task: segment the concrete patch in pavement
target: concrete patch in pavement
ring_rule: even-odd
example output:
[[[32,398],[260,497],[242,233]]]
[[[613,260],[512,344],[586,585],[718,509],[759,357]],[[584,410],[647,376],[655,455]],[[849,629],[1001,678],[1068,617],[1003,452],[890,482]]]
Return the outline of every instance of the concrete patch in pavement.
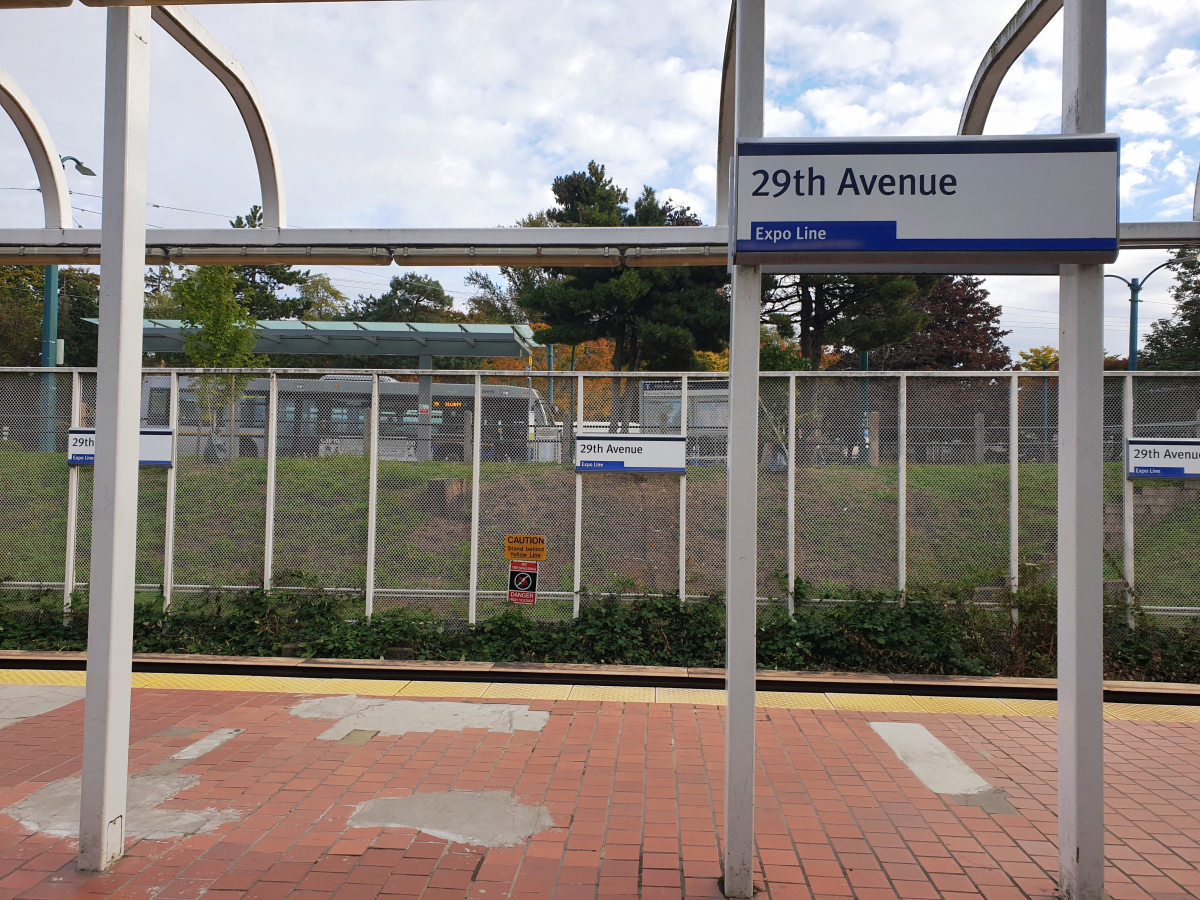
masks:
[[[442,793],[421,793],[402,798],[379,798],[363,804],[350,818],[349,825],[354,828],[383,827],[412,827],[435,837],[478,846],[491,847],[512,846],[554,826],[550,812],[543,807],[522,805],[510,794],[502,792],[452,792]]]
[[[339,741],[354,731],[372,731],[381,734],[397,736],[412,732],[430,733],[441,730],[458,731],[468,728],[479,728],[494,732],[541,731],[549,721],[549,712],[531,710],[528,705],[374,699],[346,696],[323,698],[305,701],[292,708],[291,714],[306,718],[341,720],[320,735],[318,739]]]

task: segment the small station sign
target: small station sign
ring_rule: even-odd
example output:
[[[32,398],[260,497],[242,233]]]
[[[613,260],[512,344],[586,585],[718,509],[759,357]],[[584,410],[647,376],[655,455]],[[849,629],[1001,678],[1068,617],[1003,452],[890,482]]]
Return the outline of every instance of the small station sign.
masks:
[[[174,433],[172,429],[152,428],[142,428],[139,434],[139,466],[171,467],[173,465]],[[72,466],[95,465],[95,428],[68,428],[67,463]]]
[[[685,474],[687,437],[679,435],[588,434],[576,437],[576,471],[609,471],[641,473],[670,473]]]
[[[1151,478],[1172,479],[1188,478],[1193,479],[1200,478],[1200,438],[1176,438],[1158,439],[1132,438],[1127,440],[1127,479]]]

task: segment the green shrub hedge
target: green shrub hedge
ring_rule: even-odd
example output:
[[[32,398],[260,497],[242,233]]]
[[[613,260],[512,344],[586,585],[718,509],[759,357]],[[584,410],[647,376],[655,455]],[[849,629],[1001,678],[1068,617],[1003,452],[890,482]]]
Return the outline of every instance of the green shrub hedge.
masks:
[[[305,589],[286,589],[212,594],[175,600],[169,613],[163,614],[161,599],[138,599],[134,631],[134,652],[189,653],[235,656],[280,656],[284,644],[296,644],[301,657],[380,659],[390,647],[407,647],[418,659],[627,664],[722,668],[725,657],[724,602],[718,597],[680,604],[675,596],[591,597],[576,621],[540,622],[515,605],[474,626],[443,621],[425,609],[395,608],[377,612],[368,622],[360,599]],[[763,669],[936,674],[1054,676],[1056,621],[1054,583],[1031,576],[1015,598],[1018,624],[1014,625],[1010,606],[985,606],[972,602],[977,582],[916,586],[901,600],[895,592],[866,592],[797,583],[795,615],[781,602],[759,609],[757,633],[758,665]],[[1107,677],[1133,680],[1200,682],[1200,621],[1154,622],[1119,603],[1106,606],[1105,649]],[[60,598],[49,595],[0,598],[0,649],[83,650],[87,641],[87,601],[82,595],[75,600],[71,617],[64,621]],[[834,603],[812,600],[818,595],[843,601]]]

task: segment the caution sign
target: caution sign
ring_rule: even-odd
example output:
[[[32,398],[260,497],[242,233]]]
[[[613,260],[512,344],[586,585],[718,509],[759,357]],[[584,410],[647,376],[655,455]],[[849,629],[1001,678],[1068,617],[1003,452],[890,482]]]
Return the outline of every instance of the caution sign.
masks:
[[[546,544],[544,536],[538,535],[505,535],[505,560],[538,561],[546,561]]]
[[[538,562],[514,560],[510,562],[508,599],[510,603],[534,604],[536,599],[538,568]]]

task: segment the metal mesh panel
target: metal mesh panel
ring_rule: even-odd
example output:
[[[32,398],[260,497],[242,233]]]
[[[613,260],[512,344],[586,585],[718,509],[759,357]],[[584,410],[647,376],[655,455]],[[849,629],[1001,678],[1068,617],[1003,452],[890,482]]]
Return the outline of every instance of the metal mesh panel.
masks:
[[[380,388],[377,538],[375,587],[377,610],[400,604],[427,606],[441,616],[463,618],[466,614],[470,573],[472,450],[474,414],[474,379],[437,374],[424,385],[415,376],[381,377]],[[422,404],[429,406],[423,415]]]
[[[273,580],[277,584],[285,573],[310,580],[323,588],[362,589],[365,583],[366,531],[368,500],[368,458],[364,450],[364,427],[370,406],[371,382],[369,376],[330,375],[318,377],[282,377],[278,379],[278,456],[276,473]]]
[[[49,369],[46,373],[0,373],[0,581],[18,589],[37,589],[44,585],[58,586],[62,584],[65,561],[67,468],[66,463],[66,431],[70,418],[71,374]]]
[[[1105,595],[1107,601],[1124,599],[1124,492],[1125,470],[1124,462],[1123,391],[1124,376],[1104,378],[1103,497],[1103,535]]]
[[[257,412],[265,407],[268,378],[184,375],[179,377],[174,574],[176,589],[183,592],[211,586],[256,586],[262,583],[266,472],[264,419]],[[167,378],[153,384],[154,389],[166,389]]]
[[[1055,374],[1023,376],[1019,379],[1018,443],[1019,447],[1019,558],[1022,564],[1037,566],[1045,577],[1056,576],[1057,545],[1058,378]]]
[[[135,580],[141,589],[160,590],[163,579],[167,467],[156,467],[139,468],[139,483]],[[169,376],[144,376],[142,380],[142,400],[140,418],[140,427],[165,427],[168,423],[165,416],[169,402]],[[167,383],[165,388],[157,387],[162,382]]]
[[[788,583],[788,506],[787,502],[789,438],[789,381],[787,377],[761,377],[759,386],[758,473],[757,597],[786,598],[793,588]]]
[[[726,588],[727,476],[726,466],[728,435],[728,377],[690,377],[688,387],[686,561],[687,596],[723,594]]]
[[[798,579],[817,585],[850,586],[871,589],[893,589],[897,582],[897,486],[895,440],[898,379],[886,378],[812,376],[797,378],[797,416],[796,531]],[[871,451],[869,439],[877,413],[880,444],[878,459]]]
[[[547,559],[539,565],[538,600],[527,612],[539,618],[564,619],[573,615],[575,491],[572,437],[576,379],[568,377],[485,376],[482,387],[478,592],[478,617],[483,620],[501,610],[507,601],[509,563],[505,558],[505,534],[540,534],[546,539]],[[553,383],[554,404],[549,403]]]
[[[1140,601],[1147,606],[1200,606],[1197,587],[1200,582],[1200,480],[1138,480],[1134,481],[1135,581]],[[1200,378],[1151,377],[1134,379],[1134,437],[1200,437]]]
[[[907,561],[908,583],[958,582],[974,575],[1002,585],[1009,569],[1009,378],[955,378],[910,376],[907,380]]]

